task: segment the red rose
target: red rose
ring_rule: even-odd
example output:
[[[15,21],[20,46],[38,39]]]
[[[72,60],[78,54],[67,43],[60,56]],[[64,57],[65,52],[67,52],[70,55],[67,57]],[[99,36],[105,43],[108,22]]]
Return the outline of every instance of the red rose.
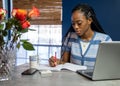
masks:
[[[27,15],[27,11],[22,9],[13,9],[12,14],[12,16],[21,21],[27,20],[26,19]]]
[[[26,21],[22,23],[22,27],[23,29],[27,29],[30,25],[30,22],[28,21]]]
[[[6,15],[6,10],[1,8],[0,9],[0,20],[4,18]]]
[[[38,9],[34,7],[33,7],[31,11],[30,11],[28,15],[30,18],[35,17],[41,16],[40,15],[39,9]]]

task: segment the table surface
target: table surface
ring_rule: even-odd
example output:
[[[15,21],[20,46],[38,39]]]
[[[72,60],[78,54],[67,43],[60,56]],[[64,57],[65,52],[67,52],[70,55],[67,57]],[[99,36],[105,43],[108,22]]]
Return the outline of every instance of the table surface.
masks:
[[[65,70],[63,70],[59,72],[54,72],[50,75],[43,76],[38,72],[37,72],[33,75],[21,75],[21,73],[25,70],[29,68],[28,65],[21,65],[23,66],[16,67],[15,72],[14,70],[14,75],[12,80],[4,81],[0,82],[0,86],[119,86],[120,84],[120,80],[113,80],[97,81],[93,81],[76,73],[74,72],[69,71]]]

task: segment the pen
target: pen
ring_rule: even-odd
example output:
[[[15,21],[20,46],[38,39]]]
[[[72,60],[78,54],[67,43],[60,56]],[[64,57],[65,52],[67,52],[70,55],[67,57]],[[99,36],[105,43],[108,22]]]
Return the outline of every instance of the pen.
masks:
[[[57,60],[56,53],[55,51],[55,62]]]
[[[55,51],[54,62],[55,67],[57,64],[57,60],[56,53]]]

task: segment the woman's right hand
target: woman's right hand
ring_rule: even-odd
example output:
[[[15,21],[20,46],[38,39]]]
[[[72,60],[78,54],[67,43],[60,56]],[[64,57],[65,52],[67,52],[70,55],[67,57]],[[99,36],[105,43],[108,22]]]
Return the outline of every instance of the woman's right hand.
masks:
[[[57,57],[51,56],[53,57],[49,58],[49,65],[52,67],[54,67],[59,64],[59,59],[55,58]]]

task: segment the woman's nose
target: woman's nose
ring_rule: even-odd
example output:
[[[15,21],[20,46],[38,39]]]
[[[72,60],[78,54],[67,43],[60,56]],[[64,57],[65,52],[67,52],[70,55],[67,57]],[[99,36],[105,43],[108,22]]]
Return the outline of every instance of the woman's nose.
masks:
[[[79,28],[77,23],[76,25],[75,23],[74,28],[75,29],[77,30]]]

